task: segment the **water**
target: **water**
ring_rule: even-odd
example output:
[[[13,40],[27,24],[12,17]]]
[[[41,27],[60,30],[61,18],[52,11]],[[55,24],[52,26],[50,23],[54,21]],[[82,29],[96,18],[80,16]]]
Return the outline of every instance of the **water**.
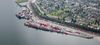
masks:
[[[19,11],[17,10],[20,10],[20,6],[19,8],[15,3],[14,0],[0,0],[0,45],[100,45],[100,42],[96,40],[90,39],[91,40],[82,38],[72,36],[68,36],[60,34],[52,33],[50,32],[38,31],[34,29],[30,28],[24,26],[23,24],[25,21],[24,20],[20,20],[15,17],[15,13]]]

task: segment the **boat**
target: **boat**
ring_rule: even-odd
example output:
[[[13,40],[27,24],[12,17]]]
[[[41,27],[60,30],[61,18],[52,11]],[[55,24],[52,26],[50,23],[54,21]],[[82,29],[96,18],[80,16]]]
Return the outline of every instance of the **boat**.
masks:
[[[58,27],[58,24],[55,24],[47,20],[43,19],[39,19],[37,20],[35,19],[36,17],[34,19],[31,13],[30,14],[30,10],[27,9],[29,8],[24,7],[26,8],[24,8],[19,12],[16,14],[16,17],[20,19],[25,19],[29,20],[25,23],[24,24],[25,26],[33,28],[38,29],[43,31],[52,32],[63,34],[68,35],[76,36],[84,38],[91,39],[94,37],[92,36],[82,32],[78,32],[78,30],[74,30],[76,31],[65,28],[63,28],[64,26],[62,28],[60,24]],[[39,18],[38,16],[37,18]]]
[[[64,28],[62,28],[59,26],[55,26],[51,24],[51,25],[46,22],[45,23],[40,21],[41,22],[37,21],[39,22],[34,21],[31,21],[24,23],[24,25],[32,28],[39,29],[43,31],[54,32],[62,34],[69,35],[76,36],[84,38],[91,39],[94,37],[92,36],[81,32],[70,30],[68,30]]]

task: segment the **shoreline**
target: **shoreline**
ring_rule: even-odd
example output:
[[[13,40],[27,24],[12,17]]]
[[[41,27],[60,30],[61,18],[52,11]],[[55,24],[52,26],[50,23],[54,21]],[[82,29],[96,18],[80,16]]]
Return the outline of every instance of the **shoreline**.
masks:
[[[92,35],[96,36],[100,36],[100,33],[99,32],[95,30],[91,31],[92,30],[87,30],[81,29],[84,27],[79,28],[81,27],[78,25],[77,25],[70,23],[61,22],[61,21],[50,18],[48,16],[40,15],[39,14],[37,11],[39,9],[34,9],[37,7],[34,7],[33,2],[32,4],[31,0],[29,0],[26,6],[28,7],[25,7],[29,9],[30,12],[31,10],[35,17],[36,15],[37,17],[43,19],[53,22],[54,22],[62,26],[72,29],[86,33]]]
[[[98,30],[96,29],[83,26],[72,23],[63,22],[49,17],[47,16],[42,16],[37,13],[36,10],[32,4],[31,2],[31,5],[35,11],[38,15],[37,16],[44,18],[48,20],[60,23],[64,25],[76,28],[81,29],[87,31],[89,31],[100,34],[100,30]],[[37,10],[38,10],[38,9],[37,8]]]

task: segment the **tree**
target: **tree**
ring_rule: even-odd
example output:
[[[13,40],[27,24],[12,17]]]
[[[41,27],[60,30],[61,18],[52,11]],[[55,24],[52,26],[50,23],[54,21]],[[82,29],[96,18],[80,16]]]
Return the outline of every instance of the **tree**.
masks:
[[[72,18],[71,22],[74,23],[76,23],[76,19]]]

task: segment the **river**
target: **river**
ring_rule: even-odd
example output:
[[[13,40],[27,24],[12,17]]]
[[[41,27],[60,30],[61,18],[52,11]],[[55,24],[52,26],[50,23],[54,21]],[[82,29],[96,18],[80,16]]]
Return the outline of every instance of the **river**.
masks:
[[[0,0],[0,45],[100,45],[100,42],[98,40],[92,39],[87,39],[71,36],[70,36],[66,35],[68,36],[64,35],[55,33],[40,31],[35,29],[29,28],[23,25],[23,24],[25,21],[26,20],[21,20],[17,19],[15,15],[20,9],[20,7],[15,4],[17,3],[13,2],[16,0]]]

